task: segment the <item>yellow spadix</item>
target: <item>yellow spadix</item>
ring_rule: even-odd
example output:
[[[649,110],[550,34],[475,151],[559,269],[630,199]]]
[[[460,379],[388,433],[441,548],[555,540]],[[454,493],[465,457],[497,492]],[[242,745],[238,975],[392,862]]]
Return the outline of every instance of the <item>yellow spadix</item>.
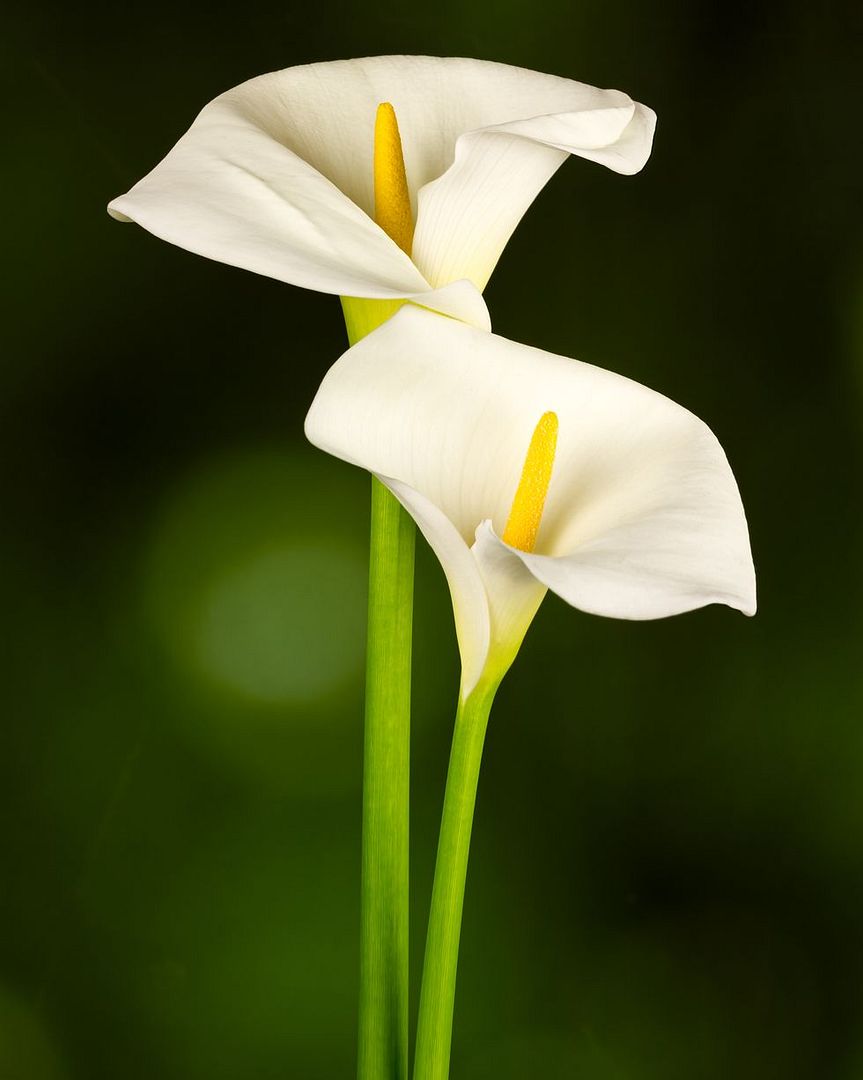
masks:
[[[378,105],[374,134],[374,187],[375,221],[398,245],[407,255],[411,254],[414,227],[401,140],[396,114],[392,104],[386,102]]]
[[[559,424],[557,415],[553,412],[545,412],[537,424],[529,445],[521,475],[503,535],[504,542],[523,551],[532,552],[536,543],[554,463]]]

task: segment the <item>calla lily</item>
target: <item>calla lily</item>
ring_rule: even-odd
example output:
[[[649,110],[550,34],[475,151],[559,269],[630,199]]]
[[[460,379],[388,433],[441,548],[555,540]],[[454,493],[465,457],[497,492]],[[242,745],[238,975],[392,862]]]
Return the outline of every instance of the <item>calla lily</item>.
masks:
[[[755,611],[755,580],[746,522],[736,482],[718,440],[700,419],[665,397],[615,373],[503,339],[409,305],[378,330],[345,353],[325,377],[306,419],[306,435],[314,445],[377,474],[409,511],[441,561],[451,590],[463,668],[462,699],[483,680],[497,682],[508,668],[547,589],[582,611],[624,619],[654,619],[721,602],[750,615]]]
[[[293,67],[250,80],[212,100],[162,162],[127,193],[111,202],[109,212],[119,220],[133,220],[163,239],[204,256],[310,289],[351,297],[413,301],[488,329],[488,315],[480,295],[507,241],[531,202],[569,153],[594,161],[626,175],[639,171],[650,153],[656,115],[622,93],[498,63],[458,58],[387,56]],[[379,103],[392,103],[399,122],[414,232],[411,244],[400,244],[374,217],[374,119]]]

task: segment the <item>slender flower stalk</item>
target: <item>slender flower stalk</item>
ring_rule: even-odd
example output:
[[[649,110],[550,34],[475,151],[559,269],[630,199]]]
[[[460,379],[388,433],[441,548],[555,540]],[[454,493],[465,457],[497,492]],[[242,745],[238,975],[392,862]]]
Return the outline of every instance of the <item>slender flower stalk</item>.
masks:
[[[449,1067],[457,967],[469,849],[480,768],[487,725],[497,683],[493,680],[479,684],[468,697],[460,700],[456,718],[448,771],[437,854],[422,979],[413,1080],[447,1080]]]
[[[415,535],[414,522],[390,491],[372,476],[363,781],[358,1080],[406,1080],[408,1073],[409,987],[409,804],[412,623]],[[411,209],[397,120],[391,103],[378,106],[374,139],[375,220],[409,255],[412,236]],[[386,321],[402,302],[342,298],[346,325],[351,345]]]
[[[363,779],[358,1080],[405,1080],[408,1073],[409,943],[409,804],[411,653],[415,528],[411,518],[382,483],[372,477],[372,487]]]

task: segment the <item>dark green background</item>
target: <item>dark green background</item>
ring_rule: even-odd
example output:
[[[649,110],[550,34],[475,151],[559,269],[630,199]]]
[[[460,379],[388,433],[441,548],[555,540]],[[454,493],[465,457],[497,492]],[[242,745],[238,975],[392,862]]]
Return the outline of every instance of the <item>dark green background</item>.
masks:
[[[489,57],[626,90],[659,112],[655,153],[642,176],[625,179],[584,161],[568,161],[526,216],[486,292],[498,332],[621,371],[675,398],[708,421],[727,449],[748,508],[762,607],[754,621],[718,607],[656,624],[624,624],[581,615],[549,597],[498,699],[484,764],[467,896],[453,1078],[616,1080],[861,1080],[863,1073],[863,698],[861,663],[861,434],[863,430],[863,256],[860,221],[861,15],[828,3],[501,2],[496,4],[213,3],[179,7],[160,1],[119,6],[40,5],[5,17],[3,163],[2,562],[2,881],[0,885],[0,1076],[5,1080],[331,1080],[354,1072],[367,477],[307,447],[300,429],[318,379],[344,346],[338,302],[197,258],[105,216],[104,204],[151,168],[212,96],[256,73],[313,60],[398,51]],[[440,571],[425,548],[419,555],[413,786],[414,973],[418,972],[457,675],[449,602]]]

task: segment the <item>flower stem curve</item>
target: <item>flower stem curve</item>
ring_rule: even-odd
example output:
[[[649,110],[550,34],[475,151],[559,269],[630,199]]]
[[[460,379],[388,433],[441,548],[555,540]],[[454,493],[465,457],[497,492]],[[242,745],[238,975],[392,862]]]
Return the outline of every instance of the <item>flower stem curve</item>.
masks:
[[[456,718],[448,771],[435,871],[421,988],[413,1080],[448,1080],[457,967],[468,857],[481,760],[490,710],[500,679],[481,681],[471,694],[460,700]]]

